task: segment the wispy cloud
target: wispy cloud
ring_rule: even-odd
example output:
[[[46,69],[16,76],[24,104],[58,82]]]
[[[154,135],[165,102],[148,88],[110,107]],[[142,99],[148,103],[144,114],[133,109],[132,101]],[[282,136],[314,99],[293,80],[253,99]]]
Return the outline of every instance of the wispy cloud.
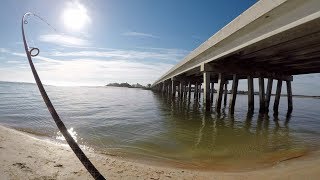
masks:
[[[78,56],[76,57],[71,56],[67,57],[51,56],[47,53],[34,57],[34,63],[42,80],[45,84],[56,85],[103,85],[112,82],[127,82],[132,84],[135,83],[145,84],[152,83],[159,77],[173,66],[173,63],[166,61],[154,61],[150,63],[146,63],[145,61],[136,61],[132,59],[133,56],[123,56],[127,51],[119,53],[116,49],[111,51],[117,55],[107,60],[94,55],[92,51],[90,57],[86,52],[81,52],[88,55],[83,57],[82,54],[71,54]],[[27,56],[24,53],[11,51],[7,49],[8,54],[12,55],[12,60],[8,61],[6,66],[0,66],[0,80],[20,81],[27,82],[34,82],[28,66],[27,61],[23,61],[21,60]],[[150,57],[150,55],[144,55],[141,50],[142,56],[138,53],[137,57]],[[162,49],[156,51],[164,51],[168,52],[171,49]],[[69,54],[60,54],[64,56]],[[107,49],[103,49],[102,53]]]
[[[85,39],[72,36],[65,35],[59,34],[47,34],[43,35],[40,35],[39,37],[39,41],[44,42],[55,44],[63,46],[89,46],[92,44],[87,40]]]
[[[4,48],[0,48],[0,53],[8,53],[10,51],[8,49]]]
[[[122,35],[127,36],[139,37],[152,38],[159,38],[159,36],[156,36],[152,34],[139,32],[131,31],[126,32],[122,33]]]
[[[50,53],[51,56],[58,57],[91,57],[108,59],[115,60],[113,59],[130,60],[146,60],[151,62],[157,60],[165,61],[174,63],[181,60],[183,57],[187,55],[188,51],[179,49],[162,49],[160,48],[158,49],[154,48],[156,49],[131,50],[111,49],[97,50],[85,51],[65,52],[57,51]]]
[[[147,64],[125,60],[106,61],[102,60],[89,58],[85,59],[74,59],[66,61],[53,59],[45,57],[37,57],[38,61],[34,62],[40,76],[42,80],[45,84],[56,85],[103,85],[112,82],[122,82],[147,84],[155,81],[160,75],[168,70],[173,66],[172,64],[160,63]],[[17,67],[0,67],[0,80],[20,81],[29,82],[33,82],[33,79],[29,69],[27,66],[22,66],[17,72]],[[18,62],[11,62],[13,63],[19,63]]]

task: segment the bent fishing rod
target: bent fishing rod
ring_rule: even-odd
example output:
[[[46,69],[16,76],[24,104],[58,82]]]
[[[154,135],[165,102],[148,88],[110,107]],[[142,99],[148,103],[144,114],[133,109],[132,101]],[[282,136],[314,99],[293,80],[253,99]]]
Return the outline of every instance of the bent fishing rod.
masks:
[[[55,30],[50,24],[41,17],[33,13],[28,12],[23,15],[22,20],[22,24],[21,24],[23,40],[25,50],[28,60],[30,66],[35,80],[40,92],[43,99],[52,117],[58,128],[66,140],[68,144],[78,158],[94,179],[101,180],[105,180],[105,179],[101,174],[95,167],[87,157],[81,149],[77,143],[72,137],[67,130],[67,129],[63,122],[60,118],[49,98],[44,88],[36,69],[31,58],[37,56],[40,52],[39,48],[33,47],[29,47],[25,36],[24,27],[25,24],[28,24],[27,17],[33,15],[33,16],[38,18],[49,26]]]

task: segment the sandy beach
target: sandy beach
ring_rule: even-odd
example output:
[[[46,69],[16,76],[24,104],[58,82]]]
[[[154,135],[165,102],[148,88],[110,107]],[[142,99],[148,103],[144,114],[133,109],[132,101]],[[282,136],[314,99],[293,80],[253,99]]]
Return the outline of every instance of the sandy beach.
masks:
[[[90,175],[76,157],[68,146],[59,144],[48,140],[41,139],[26,133],[0,126],[0,179],[92,179]],[[117,157],[99,154],[89,151],[85,151],[92,161],[107,179],[258,179],[318,179],[320,172],[320,162],[319,153],[315,152],[307,156],[293,159],[279,163],[271,167],[252,171],[242,172],[229,172],[203,171],[148,165]]]

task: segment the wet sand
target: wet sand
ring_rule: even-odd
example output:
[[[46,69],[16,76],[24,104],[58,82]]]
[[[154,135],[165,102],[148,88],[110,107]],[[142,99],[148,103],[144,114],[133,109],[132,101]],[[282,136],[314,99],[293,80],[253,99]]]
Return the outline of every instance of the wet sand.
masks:
[[[82,165],[72,151],[68,146],[46,140],[40,139],[32,135],[15,130],[0,126],[0,179],[92,179],[90,175]],[[251,171],[239,172],[206,171],[167,167],[145,164],[133,160],[123,159],[124,158],[99,154],[88,150],[84,151],[92,161],[107,179],[258,179],[317,179],[320,175],[320,152],[314,152],[305,156],[283,161],[270,167]]]

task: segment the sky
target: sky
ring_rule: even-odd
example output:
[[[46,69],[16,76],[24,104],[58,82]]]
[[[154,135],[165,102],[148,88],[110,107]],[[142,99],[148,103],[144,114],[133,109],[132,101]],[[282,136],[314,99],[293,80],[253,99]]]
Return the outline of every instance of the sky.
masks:
[[[35,65],[44,84],[68,86],[98,86],[116,82],[140,83],[144,85],[151,84],[207,39],[255,3],[257,0],[219,0],[204,0],[200,1],[192,0],[134,0],[33,0],[2,0],[0,8],[1,37],[0,46],[0,81],[25,82],[34,82],[25,54],[21,34],[21,18],[25,12],[33,12],[45,19],[52,27],[32,16],[28,17],[28,24],[24,24],[29,46],[40,48],[40,54],[34,58]],[[297,94],[307,94],[318,95],[316,89],[320,88],[319,82],[319,74],[294,76],[293,91]],[[240,90],[246,90],[246,84],[240,81]]]

